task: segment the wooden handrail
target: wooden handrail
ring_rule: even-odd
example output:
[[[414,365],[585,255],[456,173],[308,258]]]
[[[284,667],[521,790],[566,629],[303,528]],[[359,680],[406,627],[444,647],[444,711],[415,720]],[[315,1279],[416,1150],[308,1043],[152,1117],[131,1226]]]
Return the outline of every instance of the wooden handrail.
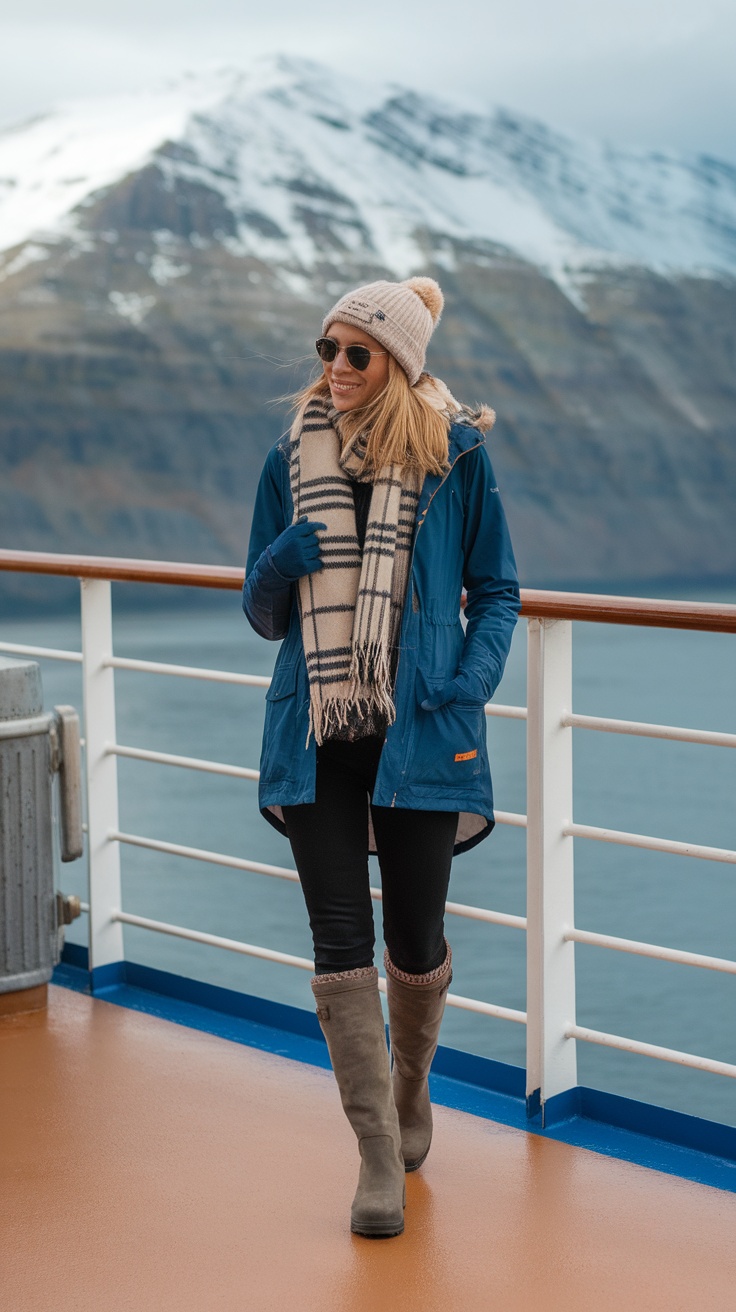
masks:
[[[544,618],[560,618],[614,624],[736,633],[736,605],[716,603],[698,603],[674,600],[641,598],[613,595],[521,589],[523,615]]]
[[[236,566],[216,566],[193,563],[154,561],[143,559],[0,550],[0,569],[8,571],[117,581],[241,590],[245,571]]]
[[[531,589],[521,589],[522,615],[529,617],[560,618],[590,622],[721,632],[736,632],[736,605],[704,603]],[[240,591],[245,573],[241,567],[145,560],[125,558],[0,550],[0,570],[81,578],[101,578],[116,581],[203,587]]]

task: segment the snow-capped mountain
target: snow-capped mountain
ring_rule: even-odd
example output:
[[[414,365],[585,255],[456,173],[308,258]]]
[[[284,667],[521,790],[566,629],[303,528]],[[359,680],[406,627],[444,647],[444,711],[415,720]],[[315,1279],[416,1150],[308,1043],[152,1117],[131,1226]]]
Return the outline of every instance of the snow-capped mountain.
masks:
[[[79,102],[0,134],[0,546],[222,561],[244,559],[248,514],[265,451],[288,421],[285,406],[271,403],[307,378],[323,313],[343,290],[378,277],[426,273],[440,279],[447,302],[427,360],[460,399],[493,404],[499,419],[488,441],[508,512],[524,583],[559,585],[736,577],[736,169],[711,159],[628,151],[562,135],[531,119],[499,109],[452,105],[405,88],[361,86],[320,65],[278,58],[182,80],[149,93]],[[32,587],[6,575],[0,589]]]
[[[405,276],[426,261],[428,235],[439,264],[452,262],[452,241],[504,248],[551,274],[572,297],[592,267],[633,264],[659,270],[736,273],[736,169],[716,160],[628,150],[564,136],[533,120],[498,109],[474,112],[400,87],[363,86],[318,64],[281,58],[257,61],[251,69],[190,76],[149,93],[73,103],[0,135],[0,252],[34,240],[35,247],[15,259],[42,258],[45,243],[60,238],[89,242],[87,212],[102,192],[153,163],[169,189],[182,184],[204,188],[221,199],[226,220],[215,236],[233,251],[281,265],[295,290],[325,259],[340,252]],[[159,262],[152,281],[167,277],[163,262]],[[12,259],[5,261],[5,274],[18,266]]]

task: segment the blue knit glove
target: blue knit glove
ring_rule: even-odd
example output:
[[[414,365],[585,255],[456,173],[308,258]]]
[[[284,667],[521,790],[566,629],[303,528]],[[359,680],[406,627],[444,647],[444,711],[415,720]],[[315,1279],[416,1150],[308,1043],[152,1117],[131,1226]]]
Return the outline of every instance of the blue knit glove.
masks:
[[[435,711],[454,702],[459,701],[464,704],[471,704],[477,706],[481,704],[478,693],[474,688],[472,678],[462,671],[458,676],[441,687],[430,691],[429,695],[421,702],[421,708],[426,711]]]
[[[323,568],[317,530],[326,530],[327,525],[321,522],[309,521],[306,515],[302,515],[296,522],[288,526],[275,540],[268,549],[269,560],[278,573],[287,581],[293,582],[303,576]]]

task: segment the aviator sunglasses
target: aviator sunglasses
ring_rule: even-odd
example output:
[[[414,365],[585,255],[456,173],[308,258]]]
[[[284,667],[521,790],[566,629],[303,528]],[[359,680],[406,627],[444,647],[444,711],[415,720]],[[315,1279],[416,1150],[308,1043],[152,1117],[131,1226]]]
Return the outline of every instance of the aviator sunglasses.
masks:
[[[372,352],[367,346],[360,344],[353,344],[345,347],[345,355],[350,366],[359,371],[363,371],[368,368],[372,356],[387,355],[388,351]],[[330,363],[334,361],[340,349],[339,344],[333,339],[329,337],[322,337],[315,342],[318,357],[324,362]]]

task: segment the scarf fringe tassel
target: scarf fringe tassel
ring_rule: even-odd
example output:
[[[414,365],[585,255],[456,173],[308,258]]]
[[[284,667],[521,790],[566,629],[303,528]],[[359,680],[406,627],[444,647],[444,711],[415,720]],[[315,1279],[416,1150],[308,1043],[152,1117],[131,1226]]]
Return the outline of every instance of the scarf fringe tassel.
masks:
[[[337,693],[321,701],[315,714],[314,699],[310,703],[309,723],[307,746],[312,732],[318,746],[326,739],[337,735],[347,727],[354,715],[362,719],[369,719],[374,712],[380,713],[389,725],[396,720],[396,712],[391,690],[390,657],[381,640],[375,640],[353,652],[349,674],[350,685],[347,695]]]
[[[365,698],[392,722],[395,718],[395,709],[391,693],[391,663],[387,640],[380,638],[376,638],[353,650],[349,675],[350,679],[350,691],[347,702],[358,701],[361,697]]]

